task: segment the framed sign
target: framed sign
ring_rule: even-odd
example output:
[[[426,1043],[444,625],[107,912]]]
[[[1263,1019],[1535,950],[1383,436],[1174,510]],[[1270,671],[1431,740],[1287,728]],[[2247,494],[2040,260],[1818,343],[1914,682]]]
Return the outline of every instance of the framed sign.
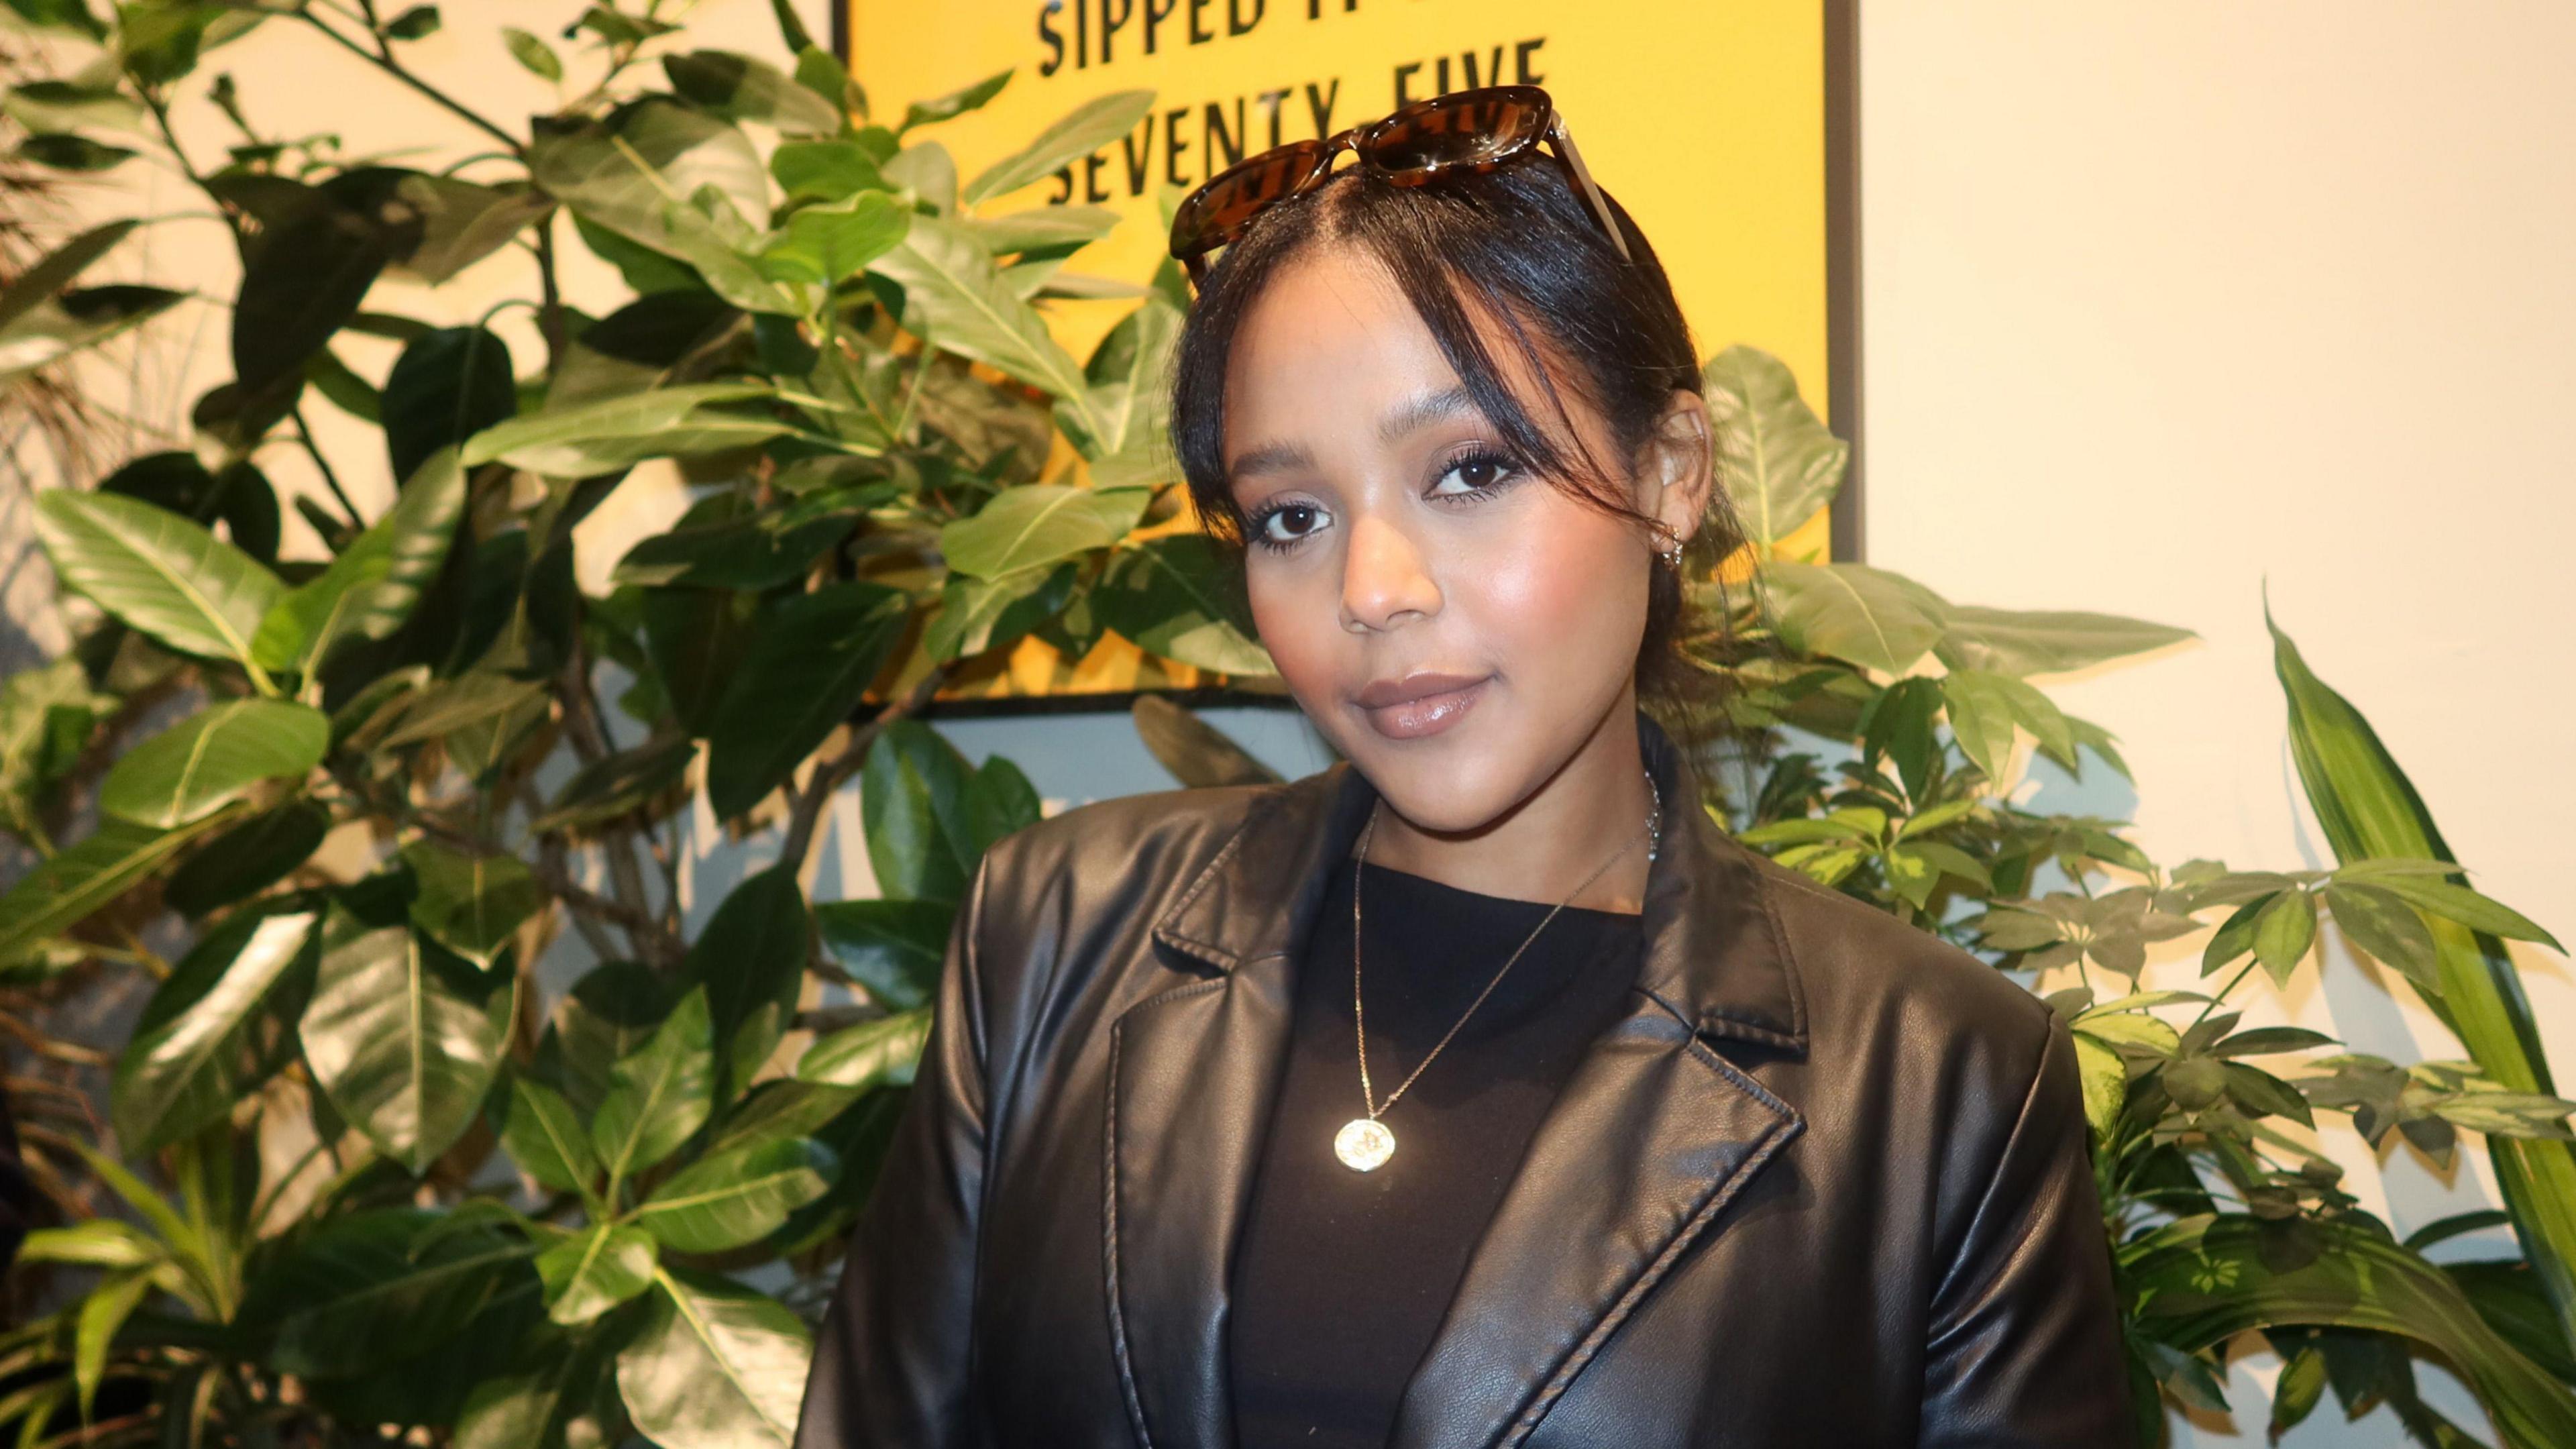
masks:
[[[834,40],[881,115],[1008,70],[1011,76],[990,102],[932,132],[966,175],[1011,152],[1078,105],[1108,92],[1151,89],[1155,106],[1128,135],[985,210],[1068,202],[1119,210],[1121,224],[1074,259],[1081,272],[1141,283],[1163,259],[1167,206],[1215,171],[1273,144],[1328,134],[1425,96],[1496,82],[1545,85],[1580,137],[1587,166],[1633,215],[1666,264],[1703,358],[1742,342],[1781,357],[1837,433],[1857,441],[1859,418],[1854,0],[1132,0],[840,0]],[[1205,684],[1188,669],[1148,660],[1014,660],[1001,676],[965,688],[978,696],[1098,696]],[[1062,300],[1049,302],[1051,327],[1074,357],[1085,356],[1132,301]],[[1841,496],[1805,537],[1834,558],[1858,558],[1862,526],[1860,448]]]

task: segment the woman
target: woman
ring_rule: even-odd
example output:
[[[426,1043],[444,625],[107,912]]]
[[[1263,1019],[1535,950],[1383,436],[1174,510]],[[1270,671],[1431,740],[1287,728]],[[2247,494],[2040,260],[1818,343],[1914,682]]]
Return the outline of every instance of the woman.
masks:
[[[1181,208],[1174,243],[1202,288],[1178,350],[1175,444],[1201,519],[1240,552],[1252,616],[1292,695],[1344,760],[1297,783],[1136,796],[1074,809],[993,846],[962,910],[919,1074],[820,1340],[799,1445],[1479,1446],[2106,1445],[2126,1442],[2125,1373],[2069,1035],[2044,1006],[1984,964],[1734,845],[1705,811],[1690,755],[1639,701],[1688,721],[1681,564],[1733,550],[1691,339],[1650,246],[1589,180],[1542,91],[1518,86],[1457,94],[1335,138],[1248,160]]]

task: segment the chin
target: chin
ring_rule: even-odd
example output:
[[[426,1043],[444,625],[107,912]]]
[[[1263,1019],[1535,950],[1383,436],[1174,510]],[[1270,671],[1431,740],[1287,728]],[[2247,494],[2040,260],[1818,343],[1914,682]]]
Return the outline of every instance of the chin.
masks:
[[[1419,742],[1381,738],[1363,722],[1357,725],[1358,737],[1341,741],[1343,752],[1393,809],[1420,830],[1443,833],[1465,833],[1486,825],[1510,810],[1523,796],[1522,772],[1513,766],[1519,752],[1498,740],[1473,738],[1465,727]]]

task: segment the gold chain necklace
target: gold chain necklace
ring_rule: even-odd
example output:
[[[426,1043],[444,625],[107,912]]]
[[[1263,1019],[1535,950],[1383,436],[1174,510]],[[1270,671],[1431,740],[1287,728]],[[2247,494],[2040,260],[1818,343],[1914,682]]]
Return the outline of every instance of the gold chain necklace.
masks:
[[[1555,915],[1625,855],[1636,839],[1627,841],[1543,918],[1428,1054],[1382,1103],[1375,1100],[1368,1070],[1361,991],[1361,881],[1378,811],[1374,806],[1362,837],[1353,885],[1354,1011],[1360,1073],[1366,1116],[1350,1120],[1338,1132],[1333,1145],[1337,1156],[1348,1166],[1363,1173],[1374,1170],[1390,1158],[1395,1148],[1394,1135],[1379,1119],[1386,1112],[1457,1033]],[[1654,800],[1645,832],[1650,862],[1658,853],[1662,810],[1660,789],[1649,771],[1646,778]]]

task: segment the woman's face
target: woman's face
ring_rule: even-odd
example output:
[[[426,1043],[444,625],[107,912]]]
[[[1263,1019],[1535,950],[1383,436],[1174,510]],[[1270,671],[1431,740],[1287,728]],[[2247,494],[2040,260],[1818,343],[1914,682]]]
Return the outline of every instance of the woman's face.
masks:
[[[1652,540],[1642,527],[1591,506],[1516,464],[1388,273],[1365,257],[1327,249],[1311,252],[1272,279],[1235,335],[1224,396],[1224,450],[1230,485],[1247,521],[1246,566],[1250,605],[1260,636],[1304,711],[1406,819],[1426,831],[1470,831],[1517,807],[1608,726],[1630,730],[1634,665],[1645,623]],[[1488,326],[1487,344],[1517,398],[1542,427],[1554,415],[1514,343]],[[1559,383],[1593,457],[1616,458],[1601,418]],[[1661,489],[1641,475],[1635,506],[1656,513]],[[1698,515],[1690,508],[1674,525],[1686,537]]]

